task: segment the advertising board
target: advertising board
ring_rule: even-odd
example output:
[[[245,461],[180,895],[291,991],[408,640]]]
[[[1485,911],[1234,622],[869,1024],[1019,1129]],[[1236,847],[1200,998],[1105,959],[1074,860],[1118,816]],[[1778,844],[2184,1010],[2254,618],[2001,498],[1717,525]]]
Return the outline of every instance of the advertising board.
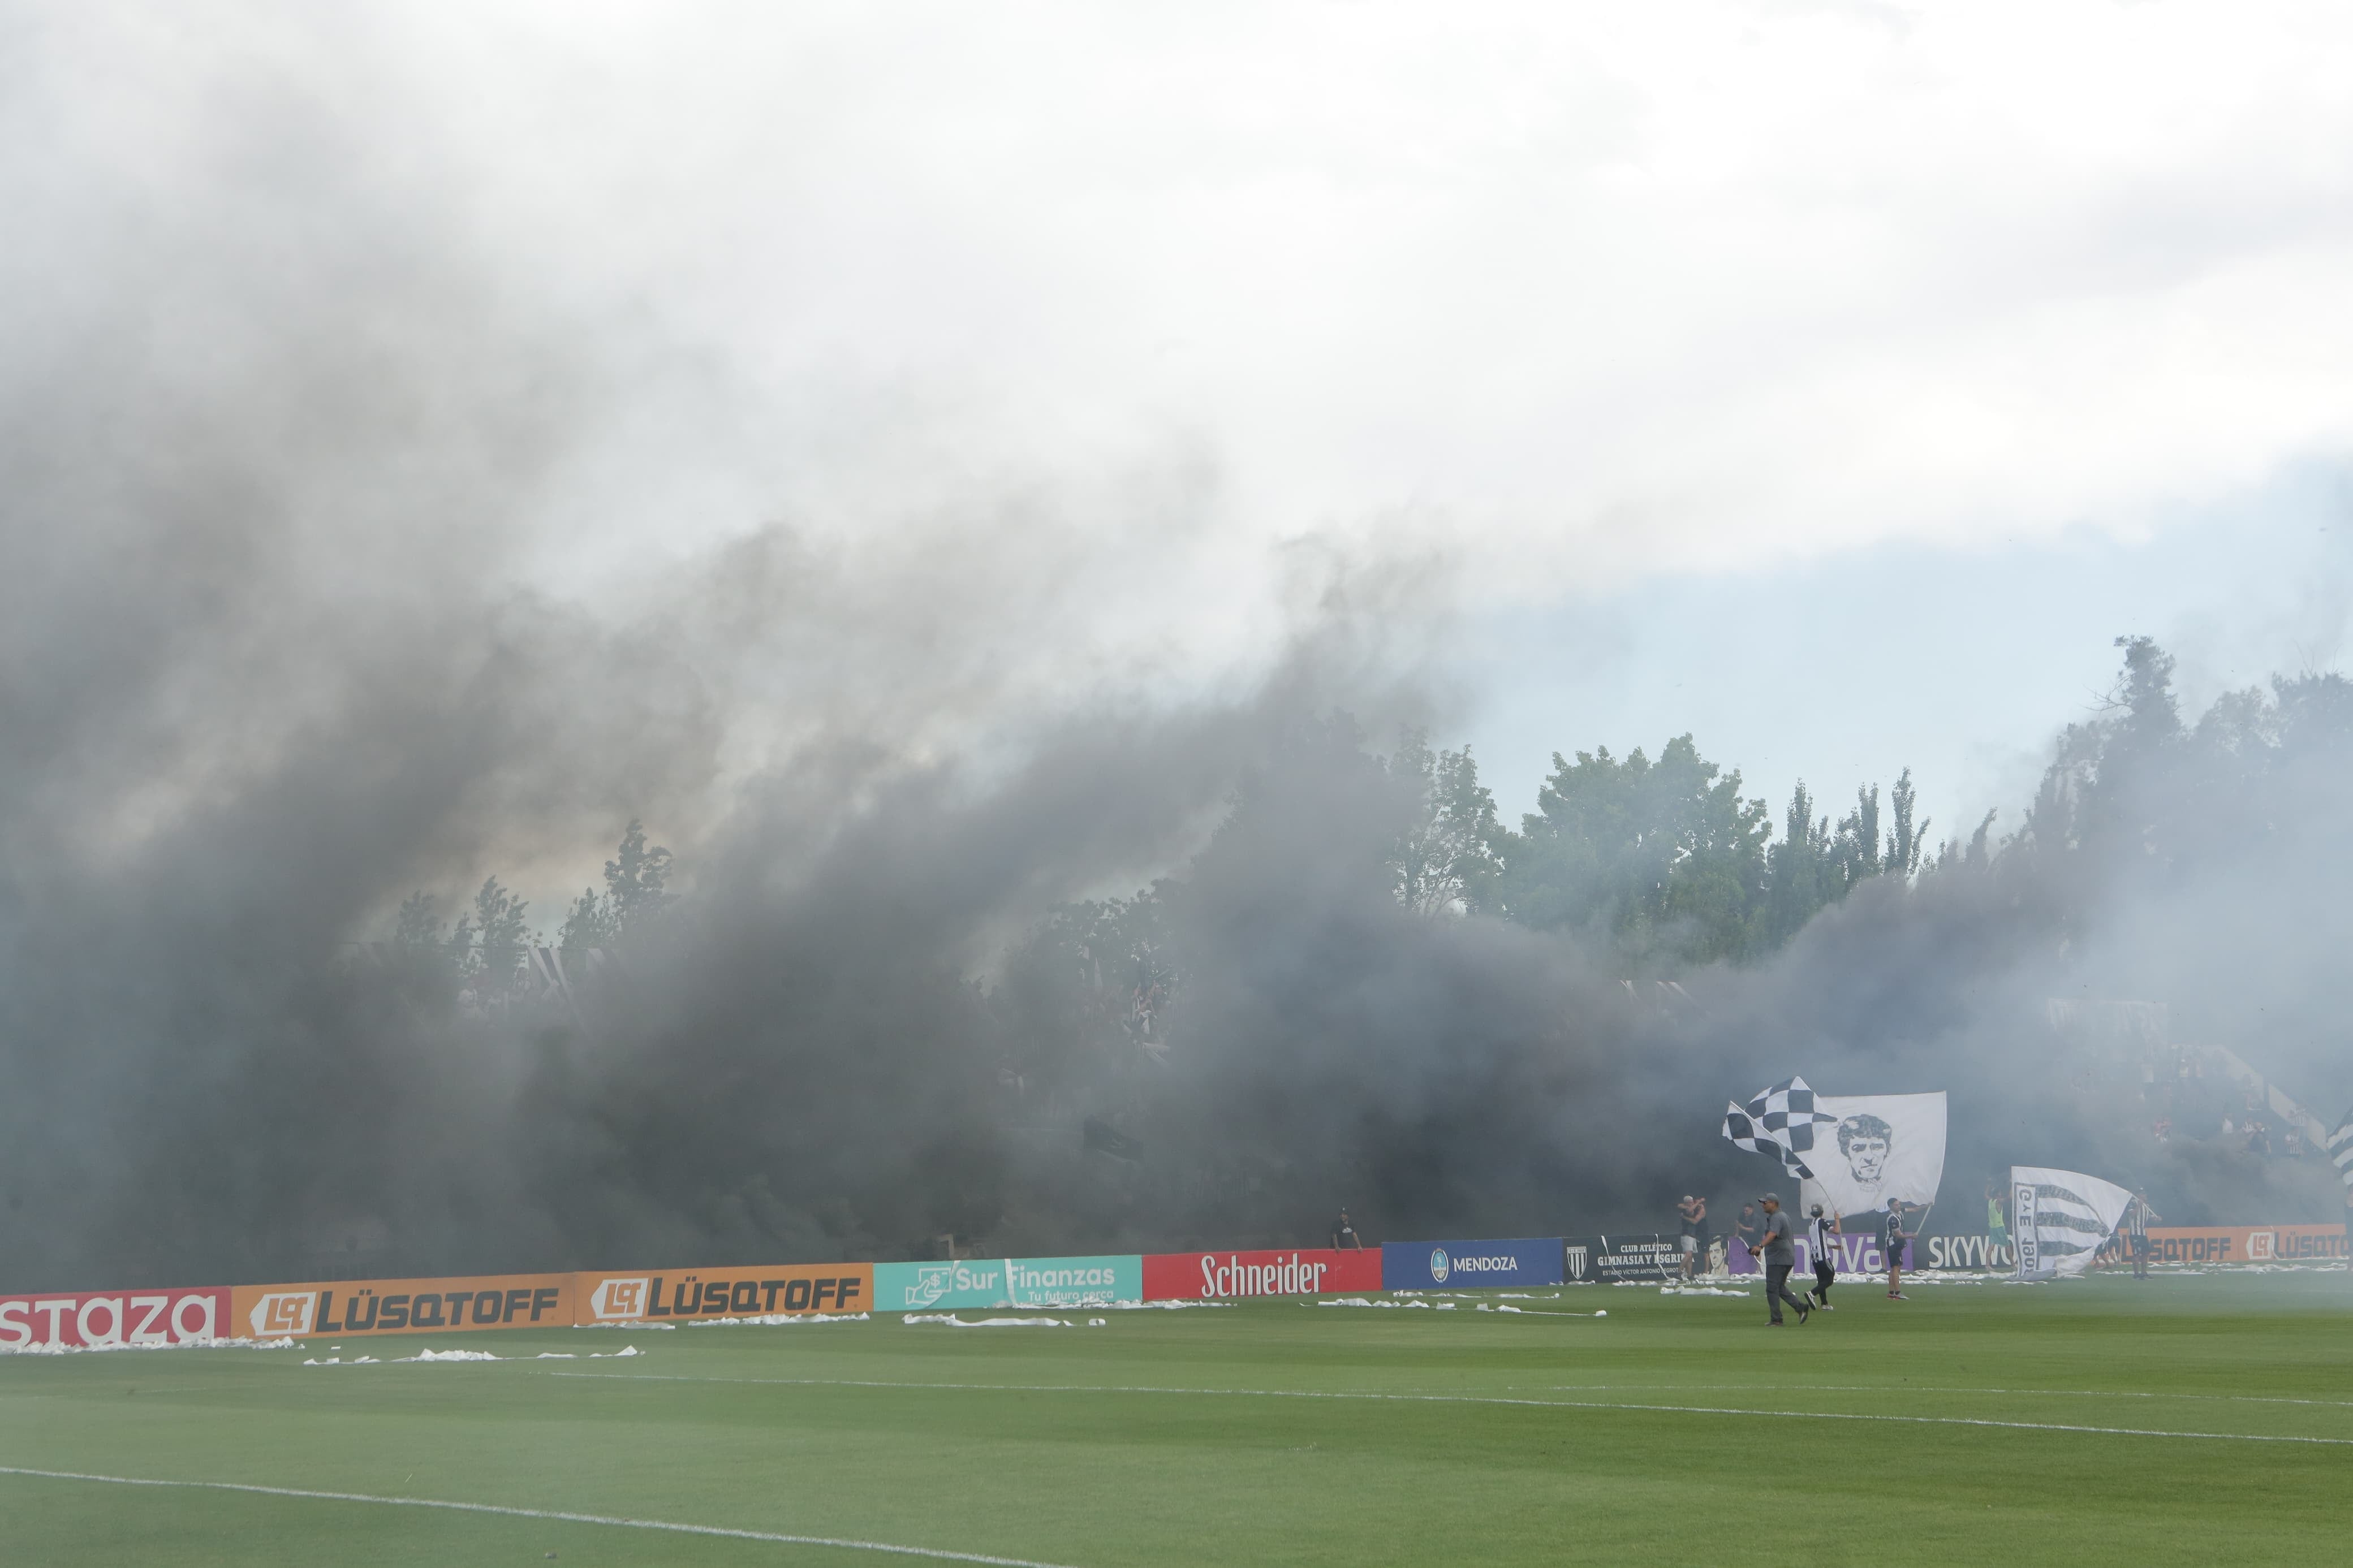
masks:
[[[1556,1285],[1563,1282],[1564,1244],[1558,1237],[1395,1243],[1385,1243],[1381,1248],[1383,1289],[1472,1289],[1493,1286]]]
[[[1885,1275],[1888,1267],[1883,1247],[1875,1237],[1862,1233],[1839,1233],[1835,1237],[1839,1252],[1832,1261],[1839,1274]],[[1745,1245],[1736,1237],[1726,1250],[1726,1270],[1735,1275],[1757,1275],[1763,1270]],[[1799,1277],[1810,1273],[1813,1259],[1809,1240],[1802,1234],[1794,1242],[1797,1259],[1794,1271]],[[1905,1243],[1903,1266],[1907,1271],[1916,1268],[1922,1240],[1915,1237]]]
[[[1915,1253],[1923,1253],[1925,1267],[1933,1269],[1957,1269],[2010,1274],[2015,1268],[2015,1247],[2006,1237],[1998,1243],[1990,1234],[1937,1236],[1915,1240]]]
[[[218,1288],[0,1296],[0,1352],[136,1345],[152,1346],[198,1342],[237,1336],[242,1331],[231,1326],[231,1289]]]
[[[2157,1263],[2231,1264],[2342,1260],[2348,1257],[2347,1231],[2343,1225],[2298,1224],[2250,1226],[2149,1226],[2150,1260]],[[2103,1247],[2098,1256],[2103,1263],[2129,1259],[2129,1239],[2120,1233]]]
[[[1143,1259],[1137,1255],[1025,1259],[961,1259],[939,1262],[892,1263],[872,1265],[872,1289],[877,1310],[900,1311],[1010,1307],[1075,1307],[1144,1300]]]
[[[1615,1282],[1623,1279],[1656,1282],[1681,1275],[1680,1237],[1648,1233],[1568,1239],[1565,1246],[1564,1276],[1569,1281]]]
[[[872,1306],[874,1267],[866,1263],[707,1268],[675,1272],[584,1273],[575,1276],[575,1321],[582,1325],[641,1321],[860,1312]]]
[[[1239,1299],[1245,1297],[1381,1289],[1383,1270],[1380,1253],[1370,1250],[1302,1249],[1288,1251],[1259,1251],[1145,1256],[1142,1260],[1144,1299],[1150,1300]]]
[[[2255,1264],[2342,1260],[2348,1256],[2345,1228],[2340,1225],[2297,1224],[2253,1226],[2150,1226],[2150,1261],[2162,1264]],[[1930,1237],[1914,1244],[1930,1268],[2010,1272],[2015,1265],[2015,1245],[2007,1238],[1998,1243],[1988,1234]],[[2130,1262],[2130,1238],[2120,1231],[2102,1245],[2094,1258],[2099,1266]]]
[[[543,1274],[467,1278],[239,1286],[232,1293],[232,1333],[260,1338],[324,1334],[353,1335],[426,1331],[448,1331],[529,1326],[571,1326],[575,1321],[573,1274]]]

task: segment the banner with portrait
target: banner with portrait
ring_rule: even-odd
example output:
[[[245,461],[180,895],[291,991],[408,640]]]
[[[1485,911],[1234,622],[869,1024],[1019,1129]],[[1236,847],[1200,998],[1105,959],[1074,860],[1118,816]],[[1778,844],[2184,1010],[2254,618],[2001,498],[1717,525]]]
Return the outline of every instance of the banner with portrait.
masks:
[[[1825,1119],[1815,1129],[1813,1150],[1807,1159],[1813,1177],[1805,1202],[1820,1201],[1841,1216],[1855,1217],[1883,1210],[1891,1197],[1917,1207],[1934,1204],[1940,1185],[1947,1135],[1947,1095],[1939,1093],[1837,1097],[1816,1095],[1815,1108]]]

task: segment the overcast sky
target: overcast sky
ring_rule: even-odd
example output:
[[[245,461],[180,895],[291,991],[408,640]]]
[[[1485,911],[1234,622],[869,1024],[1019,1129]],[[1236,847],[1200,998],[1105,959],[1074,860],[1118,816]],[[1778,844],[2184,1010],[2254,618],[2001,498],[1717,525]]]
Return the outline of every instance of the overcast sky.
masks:
[[[1067,553],[1098,610],[1035,634],[1071,668],[1144,670],[1170,689],[1229,679],[1265,657],[1307,538],[1320,550],[1430,555],[1459,614],[1442,658],[1504,805],[1524,810],[1553,748],[1649,745],[1686,728],[1777,801],[1799,774],[1829,793],[1913,765],[1941,827],[2022,798],[2049,731],[2085,710],[2114,668],[2113,636],[2145,630],[2179,647],[2193,695],[2342,656],[2353,361],[2353,12],[2333,4],[1847,4],[638,5],[553,1],[445,7],[16,7],[9,31],[47,65],[16,152],[165,203],[203,201],[223,153],[190,133],[229,93],[332,116],[343,138],[283,149],[443,229],[544,321],[591,327],[635,362],[592,449],[546,500],[533,578],[593,598],[643,564],[781,518],[877,559],[977,494],[1009,546]]]

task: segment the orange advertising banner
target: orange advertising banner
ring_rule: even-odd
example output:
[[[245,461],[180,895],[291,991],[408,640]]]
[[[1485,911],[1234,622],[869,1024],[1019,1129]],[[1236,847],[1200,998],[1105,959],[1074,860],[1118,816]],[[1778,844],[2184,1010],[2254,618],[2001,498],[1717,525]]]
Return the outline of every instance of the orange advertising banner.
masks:
[[[462,1331],[534,1326],[568,1328],[575,1321],[574,1274],[543,1274],[469,1278],[239,1286],[232,1291],[232,1332],[264,1337]]]
[[[628,1273],[585,1273],[575,1276],[576,1321],[582,1325],[855,1312],[868,1310],[872,1300],[872,1265],[864,1262]]]
[[[2169,1263],[2271,1263],[2347,1258],[2348,1251],[2347,1227],[2343,1225],[2298,1224],[2253,1226],[2178,1227],[2151,1226],[2148,1230],[2151,1261]],[[2102,1261],[2130,1259],[2131,1238],[2120,1232],[2101,1251]]]

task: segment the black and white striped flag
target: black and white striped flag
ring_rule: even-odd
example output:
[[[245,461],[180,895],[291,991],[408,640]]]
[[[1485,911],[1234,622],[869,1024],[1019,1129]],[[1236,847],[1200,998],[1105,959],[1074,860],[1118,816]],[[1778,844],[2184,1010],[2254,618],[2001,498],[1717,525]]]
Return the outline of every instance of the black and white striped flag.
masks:
[[[2349,1110],[2334,1130],[2327,1135],[2326,1147],[2349,1193],[2353,1194],[2353,1110]]]
[[[2080,1276],[2087,1270],[2098,1248],[2113,1235],[2134,1194],[2126,1188],[2084,1173],[2052,1168],[2011,1167],[2012,1228],[2017,1253],[2015,1277],[2021,1281]]]
[[[1747,1152],[1774,1154],[1793,1176],[1810,1180],[1813,1175],[1803,1156],[1813,1149],[1815,1125],[1837,1121],[1835,1117],[1816,1110],[1814,1093],[1802,1078],[1795,1076],[1758,1093],[1745,1106],[1728,1102],[1722,1135]]]

